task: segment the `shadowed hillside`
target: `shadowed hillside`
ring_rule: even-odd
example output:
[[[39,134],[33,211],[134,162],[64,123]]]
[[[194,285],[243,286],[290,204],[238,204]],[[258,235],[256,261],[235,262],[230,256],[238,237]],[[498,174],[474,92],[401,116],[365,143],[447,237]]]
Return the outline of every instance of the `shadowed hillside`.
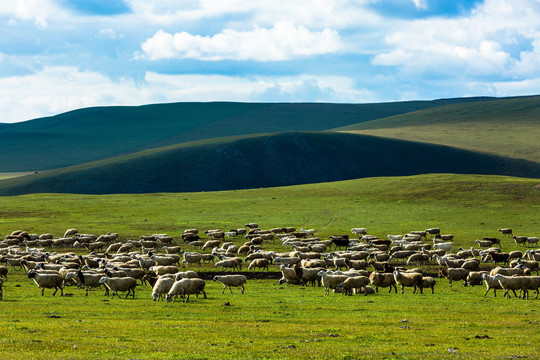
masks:
[[[461,150],[442,146],[361,135],[327,132],[311,132],[307,133],[288,133],[178,145],[113,159],[38,174],[26,177],[0,181],[0,195],[54,192],[95,194],[208,191],[281,186],[334,181],[367,177],[396,176],[429,173],[451,173],[507,175],[540,178],[540,164]]]
[[[506,98],[493,101],[444,106],[422,110],[352,125],[335,130],[352,132],[357,133],[433,143],[534,161],[540,162],[540,147],[537,142],[540,137],[540,96],[532,97]]]
[[[50,117],[12,124],[0,125],[0,172],[33,171],[59,168],[184,142],[230,136],[261,133],[295,131],[320,131],[436,106],[467,102],[487,101],[493,98],[463,98],[428,101],[420,101],[368,104],[311,104],[235,103],[179,103],[124,107],[98,107],[82,109]]]

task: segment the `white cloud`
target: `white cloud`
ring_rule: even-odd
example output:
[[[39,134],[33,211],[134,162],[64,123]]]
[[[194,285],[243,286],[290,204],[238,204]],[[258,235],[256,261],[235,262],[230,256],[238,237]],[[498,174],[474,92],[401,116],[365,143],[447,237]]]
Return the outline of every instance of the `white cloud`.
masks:
[[[154,103],[185,101],[304,101],[345,102],[365,102],[373,98],[368,92],[356,90],[352,80],[342,77],[320,77],[305,75],[297,77],[269,77],[251,78],[217,75],[166,75],[147,71],[143,83],[136,83],[131,79],[124,78],[117,80],[113,80],[97,72],[91,71],[82,71],[74,67],[46,67],[40,71],[29,75],[0,78],[0,122],[9,123],[58,114],[67,111],[85,107],[120,105],[136,105]],[[264,100],[261,96],[272,91],[276,97]]]
[[[412,21],[400,21],[395,28],[391,29],[385,39],[388,48],[373,57],[372,63],[376,65],[397,67],[404,76],[448,78],[463,77],[478,79],[485,77],[505,78],[511,80],[518,76],[530,76],[539,70],[538,62],[540,50],[540,24],[537,20],[540,16],[540,4],[533,0],[514,2],[499,0],[487,0],[472,11],[470,16],[454,18],[434,18]],[[524,50],[517,56],[510,51],[510,47],[520,47]],[[519,44],[517,38],[524,43]],[[529,49],[529,43],[534,49]]]
[[[193,35],[186,32],[177,33],[173,35],[162,30],[158,31],[154,36],[142,43],[141,47],[146,57],[152,60],[179,58],[193,58],[203,60],[221,60],[225,59],[267,61],[274,61],[287,60],[292,58],[333,53],[338,51],[342,45],[339,35],[335,30],[325,29],[321,31],[311,31],[302,26],[298,26],[287,22],[278,22],[270,29],[256,27],[252,30],[243,32],[225,28],[221,33],[211,36],[205,36]]]
[[[48,23],[48,19],[63,13],[62,9],[57,6],[53,0],[18,0],[14,1],[0,1],[0,16],[6,16],[12,18],[8,21],[12,26],[17,24],[16,20],[31,21],[39,28],[45,28]]]

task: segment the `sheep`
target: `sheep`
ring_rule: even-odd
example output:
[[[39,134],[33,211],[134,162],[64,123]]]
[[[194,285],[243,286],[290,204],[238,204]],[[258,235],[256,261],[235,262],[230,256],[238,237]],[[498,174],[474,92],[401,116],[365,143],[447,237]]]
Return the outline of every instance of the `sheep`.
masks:
[[[4,281],[1,277],[0,279],[0,302],[3,298],[3,283]]]
[[[471,271],[477,270],[479,267],[480,262],[478,259],[474,258],[473,259],[469,259],[464,261],[461,265],[461,267]]]
[[[316,282],[318,286],[321,286],[321,278],[317,275],[319,271],[324,270],[323,268],[297,268],[295,269],[294,269],[296,276],[299,277],[303,285],[307,286],[310,282],[314,287]]]
[[[427,263],[429,260],[429,255],[421,253],[415,253],[408,257],[406,264],[409,265],[410,265],[414,262],[416,262],[418,264],[427,264]]]
[[[184,265],[189,266],[189,264],[197,264],[200,268],[202,258],[201,254],[194,252],[196,253],[192,253],[184,252],[183,255],[182,267]]]
[[[503,262],[503,264],[508,264],[509,256],[509,254],[507,253],[503,253],[495,252],[491,251],[486,255],[485,260],[490,260],[497,264],[500,262]]]
[[[349,277],[340,283],[336,287],[336,292],[344,292],[345,295],[352,295],[353,291],[357,294],[360,290],[366,287],[370,282],[369,278],[364,276],[358,276],[356,277]]]
[[[302,232],[307,234],[307,236],[315,237],[314,236],[314,234],[315,230],[313,229],[306,229],[302,228],[301,231]]]
[[[144,259],[144,258],[140,256],[136,258],[138,260],[140,267],[144,270],[146,270],[150,268],[151,267],[156,265],[156,262],[153,260],[148,259]]]
[[[342,283],[344,281],[349,277],[345,275],[330,275],[324,270],[320,270],[317,274],[320,278],[321,276],[322,285],[325,289],[325,295],[329,295],[329,290],[331,289],[335,290],[338,284]]]
[[[68,280],[77,277],[81,284],[85,286],[85,287],[87,297],[89,292],[90,288],[96,287],[100,287],[101,285],[99,282],[103,275],[96,273],[83,273],[81,270],[76,272],[71,272],[66,275],[66,280]],[[109,293],[107,288],[106,295]]]
[[[403,259],[403,262],[405,262],[405,259],[412,255],[415,252],[411,250],[399,250],[401,251],[396,251],[390,256],[389,261],[391,261],[394,259]]]
[[[452,281],[464,280],[464,286],[468,285],[467,281],[467,277],[469,273],[470,272],[466,269],[462,268],[450,268],[446,269],[441,269],[439,272],[439,277],[446,277],[449,281],[449,286],[451,287],[452,285]]]
[[[470,271],[467,277],[467,281],[468,285],[470,285],[474,287],[476,285],[482,285],[483,275],[489,273],[486,271]]]
[[[165,254],[163,255],[151,255],[150,259],[155,261],[157,265],[168,266],[172,265],[179,264],[180,257],[178,255],[172,254]]]
[[[426,234],[435,235],[441,234],[440,233],[440,228],[429,228],[425,230]]]
[[[212,248],[217,247],[221,244],[221,240],[209,240],[203,245],[202,249],[203,251],[208,248]]]
[[[205,284],[204,280],[197,278],[190,278],[188,279],[182,279],[174,282],[166,297],[166,301],[169,303],[175,300],[177,296],[181,296],[183,298],[186,294],[186,298],[182,301],[186,303],[189,302],[189,298],[190,294],[197,294],[201,292],[204,294],[204,298],[207,298],[205,290],[204,292]]]
[[[527,246],[532,245],[538,243],[539,239],[538,237],[527,237]]]
[[[247,227],[251,229],[256,229],[260,226],[256,223],[255,223],[251,222],[253,223],[248,223],[243,226],[246,227]]]
[[[526,236],[512,236],[513,239],[518,246],[521,246],[522,244],[526,244],[527,242],[528,237]]]
[[[367,233],[367,232],[366,228],[352,228],[351,231],[351,233],[358,236],[359,235],[366,235]]]
[[[531,290],[535,290],[536,294],[535,299],[538,299],[539,294],[540,282],[540,276],[530,276],[529,279],[529,285],[528,289]]]
[[[422,279],[423,277],[421,273],[403,273],[397,268],[393,273],[396,284],[401,285],[401,292],[403,295],[405,286],[414,288],[413,293],[414,295],[419,288],[421,294],[423,293],[422,286]]]
[[[241,263],[236,258],[234,259],[227,259],[216,262],[214,266],[217,267],[227,268],[231,268],[231,271],[234,271],[235,269],[239,271],[241,270]]]
[[[173,274],[178,272],[178,268],[175,266],[153,266],[149,268],[149,272],[150,271],[159,276],[167,274]]]
[[[73,228],[72,229],[68,229],[64,234],[64,238],[65,238],[76,235],[78,232],[78,230]]]
[[[433,295],[434,293],[434,287],[436,284],[436,280],[432,277],[423,277],[422,280],[422,288],[431,288],[432,292]]]
[[[54,296],[59,288],[61,292],[61,296],[63,296],[64,279],[61,275],[57,274],[42,274],[35,271],[37,270],[30,270],[28,273],[28,278],[32,278],[36,284],[41,290],[43,297],[45,288],[55,289],[53,296]]]
[[[539,269],[540,265],[538,261],[532,260],[534,261],[528,261],[520,259],[517,260],[517,261],[519,265],[523,265],[524,266],[530,270],[530,272],[536,271],[538,277],[539,273]]]
[[[489,240],[480,240],[478,239],[474,242],[478,244],[478,247],[484,247],[488,248],[492,246],[494,244]]]
[[[483,274],[482,275],[482,280],[483,280],[485,284],[487,289],[485,294],[484,295],[485,297],[492,288],[493,290],[495,298],[496,296],[496,290],[499,289],[503,289],[498,281],[494,279],[494,276],[492,276],[486,273],[485,273]],[[514,291],[514,295],[516,295],[515,293]]]
[[[377,293],[378,291],[378,287],[389,287],[389,293],[391,293],[392,287],[394,288],[395,292],[396,293],[397,293],[397,289],[395,279],[393,274],[391,273],[383,273],[375,271],[369,275],[370,282],[374,286]]]
[[[181,247],[179,246],[163,246],[163,249],[169,254],[179,254]]]
[[[453,242],[445,242],[441,243],[438,243],[433,245],[432,249],[440,249],[451,252],[453,251]]]
[[[300,284],[303,270],[302,268],[291,268],[281,264],[280,269],[282,273],[282,276],[278,283],[281,284],[285,283],[296,284],[294,285]]]
[[[163,296],[167,294],[169,292],[173,285],[175,281],[176,280],[166,276],[164,277],[159,277],[153,286],[152,293],[152,297],[154,301],[161,300]]]
[[[111,297],[114,297],[115,294],[120,298],[118,291],[127,291],[125,299],[128,297],[131,292],[133,300],[135,296],[135,289],[137,285],[136,279],[129,277],[123,277],[111,278],[107,276],[103,276],[99,281],[99,284],[102,284],[112,291]]]
[[[512,229],[510,228],[501,228],[496,231],[501,232],[501,234],[509,236],[513,236],[512,231]]]
[[[533,260],[540,261],[540,251],[532,250],[526,250],[524,257],[528,258],[529,260]],[[519,258],[522,258],[522,256],[519,256]]]
[[[257,268],[268,271],[270,262],[268,259],[264,258],[258,258],[260,259],[255,259],[249,264],[248,269],[249,270],[251,270],[253,268]]]
[[[274,263],[280,263],[286,266],[291,266],[297,264],[301,262],[301,259],[298,257],[279,257],[279,256],[274,258]]]
[[[213,281],[220,281],[224,286],[222,290],[223,295],[225,290],[228,286],[232,295],[232,288],[233,286],[237,287],[241,287],[241,294],[244,294],[245,288],[244,286],[247,280],[247,277],[243,275],[218,275],[214,276]]]
[[[454,237],[454,235],[452,234],[439,234],[435,236],[435,240],[436,239],[443,241],[452,241]]]
[[[524,267],[512,268],[508,268],[496,267],[490,271],[490,275],[493,276],[499,274],[507,276],[511,276],[516,275],[521,276],[530,274],[530,270],[529,269]]]
[[[523,299],[528,298],[528,291],[530,282],[530,278],[526,276],[507,276],[498,274],[494,276],[494,280],[498,281],[501,286],[505,291],[505,295],[504,296],[510,299],[509,290],[522,290],[521,298]]]

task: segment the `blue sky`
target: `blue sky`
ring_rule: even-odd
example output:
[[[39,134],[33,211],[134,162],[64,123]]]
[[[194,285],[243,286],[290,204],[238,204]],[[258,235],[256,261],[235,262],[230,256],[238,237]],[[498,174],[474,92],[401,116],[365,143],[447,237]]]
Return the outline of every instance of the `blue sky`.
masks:
[[[474,96],[507,96],[540,94],[540,2],[536,0],[505,1],[501,0],[468,1],[462,0],[256,0],[17,0],[0,3],[0,122],[17,122],[83,107],[107,105],[131,105],[183,101],[339,102],[358,103]]]

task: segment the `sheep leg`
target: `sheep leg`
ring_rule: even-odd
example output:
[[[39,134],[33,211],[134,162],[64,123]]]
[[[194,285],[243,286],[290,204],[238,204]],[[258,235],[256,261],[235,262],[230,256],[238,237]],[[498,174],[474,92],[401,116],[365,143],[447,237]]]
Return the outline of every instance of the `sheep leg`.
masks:
[[[42,296],[44,296],[44,288],[41,288],[42,292]]]
[[[224,294],[224,290],[225,290],[227,286],[225,285],[223,289],[222,290],[222,294]],[[232,294],[232,291],[231,292]]]

